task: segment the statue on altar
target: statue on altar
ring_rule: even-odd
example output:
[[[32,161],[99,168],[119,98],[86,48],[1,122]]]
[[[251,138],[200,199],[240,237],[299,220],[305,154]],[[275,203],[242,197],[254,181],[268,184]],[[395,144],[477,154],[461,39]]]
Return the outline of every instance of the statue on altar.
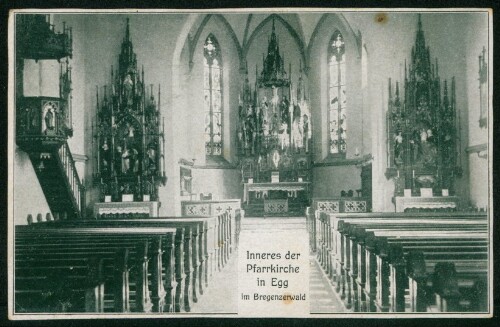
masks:
[[[303,148],[304,136],[304,127],[303,118],[301,114],[301,109],[298,104],[294,104],[293,107],[293,116],[291,132],[292,134],[292,138],[293,146],[294,144],[296,150]]]
[[[394,163],[398,166],[403,163],[403,139],[402,132],[398,131],[396,135],[394,137],[395,150],[394,151]]]
[[[285,123],[287,128],[286,131],[288,135],[290,132],[290,103],[285,95],[283,98],[280,104],[281,122],[282,126]]]
[[[424,127],[421,127],[414,130],[412,139],[410,141],[412,148],[412,155],[413,165],[419,164],[423,167],[434,167],[437,162],[437,151],[436,146],[434,142],[432,130]],[[394,162],[397,163],[402,152],[402,137],[400,132],[394,139]],[[401,140],[401,143],[398,142]]]
[[[421,156],[423,165],[426,167],[432,167],[436,165],[437,158],[436,157],[437,154],[436,147],[433,143],[433,135],[431,129],[422,129],[420,133]]]
[[[255,107],[254,120],[254,146],[255,148],[254,153],[260,153],[262,138],[263,114],[261,106],[257,106]]]
[[[269,104],[265,95],[262,99],[260,107],[261,108],[262,116],[262,121],[269,121]]]
[[[265,138],[269,136],[270,134],[270,126],[267,120],[264,120],[262,127],[263,131],[263,135]]]
[[[157,146],[156,146],[155,142],[151,142],[148,146],[147,153],[147,167],[145,167],[149,170],[150,174],[155,174],[157,170],[157,161],[156,150]]]
[[[279,168],[280,158],[281,160],[280,155],[278,150],[274,150],[272,153],[272,158],[273,168],[274,170],[278,170]]]
[[[244,142],[245,138],[244,134],[245,128],[245,112],[244,107],[240,99],[240,103],[238,109],[238,113],[239,123],[237,135],[238,137],[238,144],[241,150],[244,148]]]
[[[123,82],[123,93],[125,101],[128,107],[132,105],[133,80],[130,74],[127,74]]]
[[[111,173],[112,157],[111,151],[109,146],[106,139],[105,139],[104,143],[101,148],[101,163],[102,167],[101,167],[104,177],[109,177]]]
[[[273,95],[271,100],[273,111],[273,113],[276,113],[276,109],[278,108],[279,101],[278,90],[273,84],[272,89],[272,93]]]
[[[248,151],[254,152],[254,140],[256,135],[255,126],[255,119],[254,115],[253,108],[251,105],[247,105],[246,108],[246,112],[244,120],[244,131],[243,136],[244,134],[244,148]]]
[[[131,148],[129,149],[125,147],[125,149],[122,155],[122,172],[125,174],[137,174],[139,170],[139,161],[138,152],[135,148]]]
[[[277,112],[276,114],[275,112],[271,118],[270,128],[272,136],[277,136],[279,131],[280,125],[278,116]]]
[[[122,173],[122,159],[123,151],[121,146],[119,144],[116,148],[115,157],[114,167],[114,171],[117,176],[120,176]]]

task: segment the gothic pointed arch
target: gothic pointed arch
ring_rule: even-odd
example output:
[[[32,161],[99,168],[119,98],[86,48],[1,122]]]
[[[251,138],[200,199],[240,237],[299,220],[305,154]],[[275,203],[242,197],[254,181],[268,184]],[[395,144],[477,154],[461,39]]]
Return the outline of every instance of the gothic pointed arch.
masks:
[[[189,55],[190,67],[192,68],[193,59],[196,51],[197,51],[196,47],[203,32],[210,21],[215,19],[222,23],[222,24],[228,33],[236,49],[238,56],[240,67],[243,67],[243,53],[241,44],[238,40],[237,36],[232,27],[223,15],[219,14],[209,14],[204,16],[199,26],[196,30],[192,38],[190,38],[190,51]]]
[[[243,46],[243,57],[246,58],[250,48],[254,40],[262,31],[268,24],[272,24],[274,20],[281,23],[289,33],[295,42],[300,52],[300,55],[305,67],[308,67],[308,61],[306,55],[306,48],[303,39],[295,29],[291,26],[289,22],[279,15],[277,14],[271,14],[258,25],[250,35],[247,41]]]
[[[351,39],[356,46],[358,56],[361,57],[362,53],[362,42],[360,33],[356,34],[348,22],[342,14],[330,13],[324,13],[318,22],[314,30],[308,43],[307,52],[307,56],[309,60],[312,49],[314,43],[317,39],[317,36],[324,24],[329,24],[328,20],[333,21],[334,25],[343,33],[344,38]]]

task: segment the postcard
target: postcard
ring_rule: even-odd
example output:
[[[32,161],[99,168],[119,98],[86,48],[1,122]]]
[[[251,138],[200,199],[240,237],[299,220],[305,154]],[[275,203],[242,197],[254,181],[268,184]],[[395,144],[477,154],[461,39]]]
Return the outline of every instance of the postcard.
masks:
[[[487,8],[443,9],[255,8],[251,9],[161,10],[16,9],[9,15],[9,239],[9,319],[16,320],[45,319],[251,317],[337,318],[438,317],[484,318],[493,316],[492,73],[492,10]]]

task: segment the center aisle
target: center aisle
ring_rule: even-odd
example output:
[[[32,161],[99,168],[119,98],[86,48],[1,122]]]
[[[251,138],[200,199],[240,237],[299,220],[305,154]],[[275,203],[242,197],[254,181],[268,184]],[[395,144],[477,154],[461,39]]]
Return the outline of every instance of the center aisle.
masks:
[[[202,296],[199,297],[198,303],[194,303],[192,307],[192,313],[202,313],[237,314],[238,310],[238,258],[236,253],[230,260],[225,268],[216,274],[209,287]],[[309,260],[310,266],[310,312],[314,314],[337,313],[346,312],[337,295],[333,291],[328,281],[324,275],[313,255],[311,255]],[[252,237],[259,238],[259,234],[287,230],[301,230],[306,231],[306,222],[304,217],[256,218],[247,218],[242,219],[241,228],[241,233],[251,233]]]

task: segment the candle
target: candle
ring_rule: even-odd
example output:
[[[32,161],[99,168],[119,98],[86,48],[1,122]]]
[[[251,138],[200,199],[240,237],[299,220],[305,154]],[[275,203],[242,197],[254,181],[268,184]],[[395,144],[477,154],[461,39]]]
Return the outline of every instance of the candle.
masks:
[[[397,176],[399,179],[400,175],[399,170],[397,170]]]
[[[412,177],[415,178],[415,172],[416,171],[412,170]]]

